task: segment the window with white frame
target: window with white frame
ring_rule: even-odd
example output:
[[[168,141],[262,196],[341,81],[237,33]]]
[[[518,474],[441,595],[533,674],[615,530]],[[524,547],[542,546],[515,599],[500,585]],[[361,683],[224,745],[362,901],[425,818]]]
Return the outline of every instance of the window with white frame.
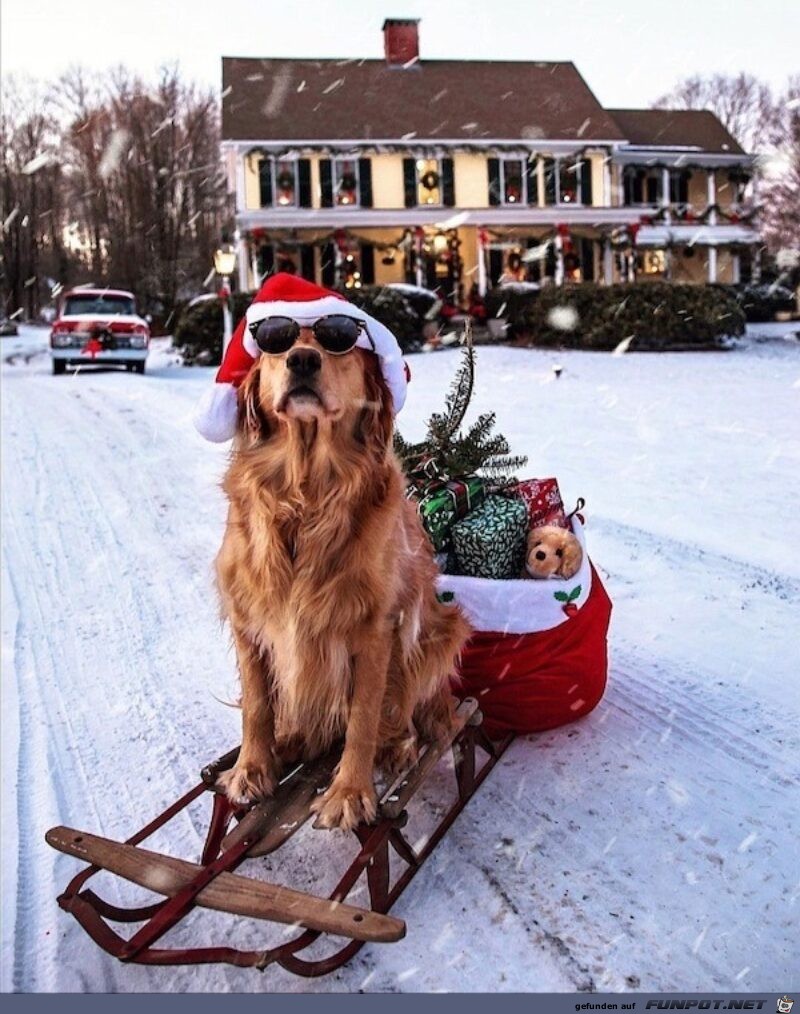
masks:
[[[297,207],[298,201],[297,159],[278,158],[272,161],[273,173],[273,183],[274,205],[278,207]]]
[[[545,158],[541,159],[544,182],[545,205],[568,204],[583,204],[582,174],[584,167],[581,158],[573,157]]]
[[[506,158],[500,160],[500,171],[501,177],[500,181],[501,203],[509,205],[526,203],[525,184],[525,174],[527,163],[521,159]]]
[[[439,160],[435,159],[418,159],[416,163],[417,177],[417,204],[423,206],[442,205],[442,193],[441,168]]]
[[[335,158],[333,162],[333,175],[334,203],[338,206],[358,206],[360,201],[359,163],[357,159],[345,159]]]

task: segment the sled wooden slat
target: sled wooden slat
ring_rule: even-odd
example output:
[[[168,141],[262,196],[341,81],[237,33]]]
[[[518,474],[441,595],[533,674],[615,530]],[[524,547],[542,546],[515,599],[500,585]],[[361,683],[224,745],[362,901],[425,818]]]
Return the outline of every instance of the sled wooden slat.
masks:
[[[405,922],[396,918],[342,903],[334,902],[288,888],[254,880],[235,874],[224,872],[199,892],[195,902],[205,908],[292,925],[361,941],[393,942],[405,937]],[[189,884],[204,868],[196,864],[83,832],[59,826],[47,831],[46,842],[59,851],[83,860],[160,894],[171,897]]]
[[[477,701],[472,698],[467,698],[456,707],[451,738],[443,743],[430,745],[414,767],[400,776],[383,794],[380,808],[382,816],[394,819],[398,817],[442,756],[449,748],[476,712],[478,707]]]
[[[311,806],[319,791],[328,785],[341,753],[341,746],[320,758],[303,766],[293,775],[279,786],[273,798],[255,805],[242,819],[236,828],[229,833],[222,842],[222,851],[228,850],[246,837],[260,837],[248,852],[248,858],[262,856],[273,852],[293,836],[304,825],[311,815]]]

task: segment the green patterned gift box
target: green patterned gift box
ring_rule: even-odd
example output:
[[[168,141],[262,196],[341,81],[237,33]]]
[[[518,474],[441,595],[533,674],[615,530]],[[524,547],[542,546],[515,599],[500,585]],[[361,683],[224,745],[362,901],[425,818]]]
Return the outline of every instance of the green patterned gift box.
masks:
[[[495,579],[511,579],[519,577],[524,563],[527,538],[527,507],[522,499],[491,495],[468,516],[454,525],[451,532],[455,558],[459,573],[463,575]]]
[[[432,481],[421,491],[410,491],[418,500],[418,508],[423,525],[438,553],[449,546],[452,526],[483,502],[485,492],[484,481],[479,476],[468,476],[461,479]]]

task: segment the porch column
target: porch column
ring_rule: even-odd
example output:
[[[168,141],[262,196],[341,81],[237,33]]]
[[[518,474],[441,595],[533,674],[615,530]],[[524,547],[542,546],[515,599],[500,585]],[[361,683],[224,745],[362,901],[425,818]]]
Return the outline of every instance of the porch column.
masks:
[[[603,206],[612,206],[611,162],[610,161],[610,156],[606,156],[603,161],[603,189],[602,202]]]
[[[715,173],[712,169],[707,171],[707,202],[709,207],[715,204],[717,199],[716,192]],[[708,222],[709,225],[717,225],[717,212],[714,210],[709,213]]]
[[[238,287],[240,292],[247,292],[250,287],[248,283],[248,246],[246,238],[237,230],[235,236],[237,255],[238,281]],[[255,273],[253,278],[257,281]]]
[[[562,286],[564,282],[564,267],[563,240],[561,235],[557,234],[554,239],[555,252],[556,256],[554,282],[556,286]]]
[[[752,250],[752,259],[751,280],[754,284],[758,284],[761,279],[761,268],[762,246],[758,245]]]
[[[740,254],[737,252],[732,252],[732,279],[734,285],[739,284],[741,280],[741,263]]]
[[[476,231],[477,235],[477,276],[478,292],[481,297],[485,296],[487,289],[487,281],[485,255],[485,250],[481,235],[482,231],[479,227]]]
[[[717,251],[715,246],[710,246],[707,248],[708,252],[707,266],[708,264],[708,282],[713,283],[717,281]]]
[[[668,225],[671,219],[670,210],[670,170],[667,168],[662,168],[662,176],[661,187],[662,191],[661,198],[661,205],[665,210],[665,221]]]
[[[611,244],[607,236],[603,242],[603,276],[605,285],[609,285],[613,284],[613,253]]]
[[[246,153],[237,150],[235,155],[236,159],[235,176],[235,198],[236,212],[239,213],[246,211],[246,193],[245,170],[245,163]]]

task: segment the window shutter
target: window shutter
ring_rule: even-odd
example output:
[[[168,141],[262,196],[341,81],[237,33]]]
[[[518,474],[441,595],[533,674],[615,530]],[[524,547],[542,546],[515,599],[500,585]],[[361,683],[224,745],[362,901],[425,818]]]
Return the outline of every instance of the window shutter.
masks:
[[[685,170],[680,173],[678,185],[678,202],[684,204],[689,204],[689,184],[691,173],[689,170]]]
[[[592,240],[585,238],[581,238],[580,243],[580,258],[583,281],[594,281],[595,277],[594,266],[594,244]]]
[[[274,272],[274,247],[270,244],[264,244],[259,249],[257,253],[257,266],[259,274],[259,282]]]
[[[454,168],[453,159],[449,157],[443,157],[440,161],[441,172],[442,200],[443,205],[450,207],[455,206],[454,173]]]
[[[490,157],[487,161],[488,179],[488,197],[489,205],[494,206],[500,205],[501,199],[500,166],[499,159]]]
[[[314,247],[309,244],[303,244],[300,248],[300,253],[301,275],[304,279],[314,282],[316,280],[315,275],[315,266]]]
[[[496,286],[503,272],[503,250],[489,249],[489,268],[490,282],[492,286]]]
[[[361,263],[360,270],[362,283],[366,285],[371,285],[375,283],[375,265],[374,248],[373,244],[366,242],[361,242]]]
[[[273,202],[272,191],[272,159],[260,159],[258,163],[259,189],[259,197],[260,207],[271,207]]]
[[[539,202],[539,188],[538,159],[534,159],[527,162],[525,173],[526,177],[527,197],[527,203],[532,206],[538,206]]]
[[[644,184],[645,172],[642,170],[636,170],[633,177],[632,190],[632,203],[637,204],[643,203],[644,197]]]
[[[588,206],[592,204],[592,162],[587,158],[583,158],[580,164],[580,199],[582,204]]]
[[[371,163],[371,158],[363,158],[358,160],[359,174],[359,198],[360,206],[366,208],[371,208],[373,203]]]
[[[537,258],[527,263],[527,273],[529,281],[537,282],[541,281],[541,268],[542,260]],[[526,241],[526,246],[528,250],[539,245],[542,239],[535,237],[528,237]]]
[[[322,247],[321,277],[322,285],[330,288],[334,286],[336,281],[336,265],[335,260],[336,256],[335,245],[331,242]]]
[[[646,178],[646,202],[649,204],[655,204],[659,203],[660,185],[660,177],[655,177],[648,174]]]
[[[623,171],[623,202],[625,206],[630,206],[633,202],[633,188],[634,174],[630,167],[626,167]]]
[[[545,201],[545,205],[554,205],[556,202],[556,163],[554,159],[550,158],[543,159],[544,171],[544,179]]]
[[[321,159],[319,162],[319,167],[321,198],[320,203],[322,208],[328,208],[333,206],[333,192],[332,169],[332,163],[330,159]]]
[[[405,207],[415,207],[417,204],[417,181],[416,160],[412,158],[403,158],[403,174]]]
[[[307,208],[312,206],[311,185],[310,162],[308,159],[298,159],[297,165],[298,183],[298,206]]]

